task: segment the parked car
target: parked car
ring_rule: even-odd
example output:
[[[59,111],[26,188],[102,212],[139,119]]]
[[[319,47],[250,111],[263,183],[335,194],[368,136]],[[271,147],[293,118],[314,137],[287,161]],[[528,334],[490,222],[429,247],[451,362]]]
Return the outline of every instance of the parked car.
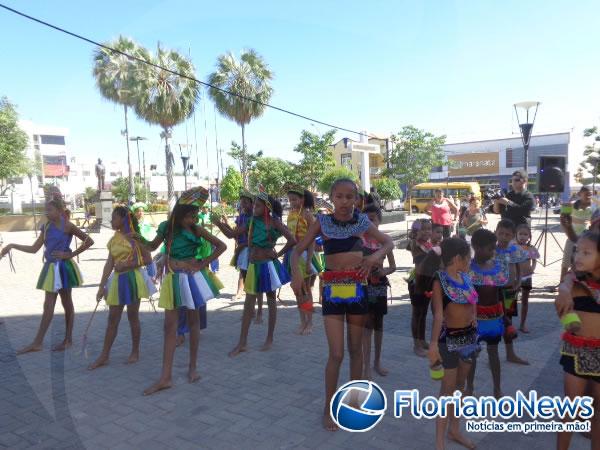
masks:
[[[403,200],[398,199],[394,200],[386,201],[383,206],[383,210],[386,211],[398,211],[402,209],[404,204]]]

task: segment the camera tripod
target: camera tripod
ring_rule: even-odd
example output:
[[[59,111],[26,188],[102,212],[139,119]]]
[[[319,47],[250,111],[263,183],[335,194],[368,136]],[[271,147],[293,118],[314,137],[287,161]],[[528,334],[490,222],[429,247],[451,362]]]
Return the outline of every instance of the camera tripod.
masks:
[[[548,233],[554,240],[554,241],[563,254],[564,251],[563,248],[556,237],[552,230],[548,226],[548,214],[549,206],[547,201],[545,213],[544,226],[540,234],[535,241],[534,246],[540,254],[540,259],[539,261],[542,266],[545,267],[556,263],[562,261],[562,257],[556,260],[551,262],[547,262],[547,255]],[[542,257],[542,252],[539,250],[543,243],[543,260]],[[538,217],[538,224],[540,219],[542,217]]]

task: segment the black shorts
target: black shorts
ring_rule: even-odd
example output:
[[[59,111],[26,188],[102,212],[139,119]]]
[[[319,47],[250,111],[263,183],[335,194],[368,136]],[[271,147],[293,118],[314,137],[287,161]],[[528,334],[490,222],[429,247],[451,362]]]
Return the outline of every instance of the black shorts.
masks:
[[[578,377],[581,378],[594,381],[600,384],[600,376],[586,375],[580,375],[576,373],[575,368],[574,356],[565,355],[561,355],[560,362],[563,368],[564,372],[565,372]]]
[[[468,354],[464,354],[463,352],[459,351],[450,351],[446,343],[446,339],[443,333],[438,342],[438,347],[441,359],[442,365],[445,369],[454,369],[458,368],[460,360],[467,363],[472,363],[479,353],[479,349],[468,350]]]
[[[523,291],[527,291],[528,292],[532,290],[532,278],[530,277],[523,280],[521,280],[521,287]]]
[[[415,289],[414,281],[408,284],[409,295],[410,301],[412,306],[420,306],[427,309],[430,301],[430,298],[423,294],[417,293]]]
[[[372,313],[378,315],[386,315],[388,311],[387,301],[387,297],[377,297],[376,301],[368,300],[368,309],[369,313]]]

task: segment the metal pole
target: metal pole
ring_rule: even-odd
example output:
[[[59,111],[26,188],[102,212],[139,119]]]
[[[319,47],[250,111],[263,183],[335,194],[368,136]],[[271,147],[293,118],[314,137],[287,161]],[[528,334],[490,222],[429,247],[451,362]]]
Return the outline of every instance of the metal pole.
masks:
[[[147,204],[148,200],[148,187],[146,183],[146,179],[145,162],[145,150],[142,150],[143,162],[143,183],[145,190],[145,201]]]
[[[137,156],[138,158],[138,177],[141,178],[141,169],[140,160],[139,141],[139,137],[136,137]]]
[[[33,192],[32,179],[32,173],[27,176],[29,177],[31,193],[31,202],[33,214],[34,228],[36,238],[38,235],[37,224],[36,217],[35,204]]]

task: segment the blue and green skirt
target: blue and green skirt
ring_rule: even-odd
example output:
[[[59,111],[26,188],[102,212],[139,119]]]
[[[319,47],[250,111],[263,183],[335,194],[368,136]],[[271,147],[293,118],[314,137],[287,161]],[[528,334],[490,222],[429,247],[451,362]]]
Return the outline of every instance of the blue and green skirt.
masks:
[[[37,282],[37,289],[43,290],[46,292],[56,293],[62,289],[69,289],[83,285],[83,279],[76,263],[72,259],[62,260],[52,262],[45,262]]]
[[[193,310],[204,306],[208,300],[215,298],[223,287],[223,285],[216,275],[207,269],[202,270],[194,273],[180,272],[169,272],[164,279],[160,291],[159,307],[169,310],[184,308]]]
[[[142,268],[137,268],[126,272],[111,274],[107,283],[106,289],[107,293],[106,298],[106,303],[111,306],[124,305],[130,305],[138,302],[142,298],[148,298],[157,291],[146,270]]]
[[[275,291],[291,281],[290,276],[288,272],[278,259],[272,260],[251,262],[248,267],[244,285],[245,292],[252,295],[256,295],[260,293],[266,293]]]

